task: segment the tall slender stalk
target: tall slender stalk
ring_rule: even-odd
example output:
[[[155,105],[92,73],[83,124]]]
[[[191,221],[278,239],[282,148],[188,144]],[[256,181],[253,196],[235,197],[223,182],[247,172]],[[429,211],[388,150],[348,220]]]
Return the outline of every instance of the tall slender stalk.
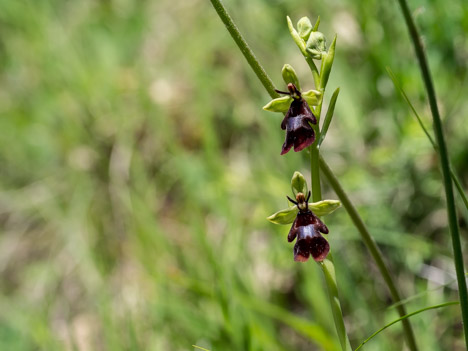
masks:
[[[447,213],[454,255],[454,261],[458,283],[458,287],[465,337],[465,342],[468,349],[468,294],[464,271],[463,256],[457,218],[455,202],[451,178],[449,158],[437,102],[435,89],[434,88],[430,71],[420,37],[417,29],[409,10],[406,0],[398,0],[411,38],[418,61],[426,90],[433,119],[434,132],[437,140],[440,163],[442,170],[447,206]]]
[[[335,270],[334,262],[331,252],[324,261],[320,262],[320,266],[322,269],[327,287],[328,295],[336,329],[342,349],[344,351],[352,350],[344,322],[341,305],[339,298]],[[318,127],[317,130],[316,140],[310,148],[310,159],[311,175],[312,197],[314,203],[322,200],[320,179],[319,154],[318,140],[320,140],[320,132]],[[316,109],[316,115],[317,121],[320,121],[320,111]],[[322,93],[319,104],[320,107],[323,102],[323,93]]]
[[[374,240],[371,236],[359,214],[334,174],[325,161],[320,156],[320,168],[342,203],[362,237],[365,244],[371,253],[383,278],[389,289],[394,303],[398,303],[401,299],[392,277]],[[214,8],[225,25],[253,70],[271,97],[275,98],[279,96],[274,90],[274,84],[258,61],[228,14],[224,6],[220,0],[210,0]],[[405,337],[408,345],[411,351],[418,351],[409,319],[402,322]],[[396,309],[401,317],[406,316],[406,310],[404,306],[400,305],[401,308]]]

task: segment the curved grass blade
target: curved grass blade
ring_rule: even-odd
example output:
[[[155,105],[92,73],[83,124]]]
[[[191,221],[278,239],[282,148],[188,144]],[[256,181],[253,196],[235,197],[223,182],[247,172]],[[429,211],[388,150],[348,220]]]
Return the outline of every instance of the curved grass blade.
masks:
[[[388,309],[396,307],[400,305],[405,304],[412,301],[424,296],[430,293],[435,291],[440,290],[457,282],[457,281],[458,280],[454,279],[445,284],[432,289],[426,290],[414,295],[400,301],[389,306]],[[466,273],[465,276],[468,276],[468,273]]]
[[[396,88],[401,94],[409,106],[418,121],[419,124],[431,143],[434,149],[438,152],[438,147],[434,139],[430,134],[424,125],[419,115],[411,102],[402,87],[399,83],[395,75],[391,69],[387,65],[386,69]],[[457,176],[454,172],[450,164],[450,174],[456,188],[459,194],[462,199],[467,210],[468,210],[468,199],[459,180]]]
[[[203,351],[211,351],[209,350],[204,348],[196,345],[191,345],[195,348]]]
[[[396,323],[410,317],[420,313],[428,310],[440,308],[452,305],[457,305],[460,303],[457,301],[451,301],[453,302],[449,302],[437,305],[426,307],[424,308],[408,314],[395,320],[378,330],[360,344],[354,351],[358,351],[365,344],[373,338],[378,334],[387,328]]]

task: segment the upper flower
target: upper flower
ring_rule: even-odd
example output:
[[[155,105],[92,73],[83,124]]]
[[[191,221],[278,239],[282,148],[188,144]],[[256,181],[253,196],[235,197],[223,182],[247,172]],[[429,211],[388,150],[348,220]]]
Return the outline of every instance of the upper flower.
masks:
[[[316,125],[317,121],[308,104],[294,84],[290,83],[289,82],[288,87],[289,92],[277,92],[290,95],[293,99],[287,112],[281,124],[281,128],[286,131],[286,138],[282,148],[281,156],[286,153],[294,146],[294,151],[296,152],[300,151],[309,146],[312,145],[315,140],[315,133],[309,122]]]

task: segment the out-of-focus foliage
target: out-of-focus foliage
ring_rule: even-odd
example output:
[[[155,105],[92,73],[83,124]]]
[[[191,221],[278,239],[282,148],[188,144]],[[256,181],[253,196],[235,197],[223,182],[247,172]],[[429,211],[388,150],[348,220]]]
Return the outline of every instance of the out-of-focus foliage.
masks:
[[[285,205],[292,173],[298,170],[308,175],[306,153],[279,156],[284,135],[279,126],[282,118],[260,109],[270,100],[207,1],[157,1],[103,0],[60,1],[2,0],[0,10],[0,350],[191,350],[192,343],[214,350],[335,350],[338,345],[320,272],[314,263],[300,264],[293,262],[292,246],[286,242],[288,227],[270,224],[265,218]],[[456,299],[450,244],[436,154],[385,72],[389,65],[429,126],[430,120],[416,61],[396,3],[389,1],[235,1],[225,1],[242,32],[280,89],[284,89],[280,71],[285,62],[295,66],[304,90],[314,89],[310,72],[287,29],[286,14],[296,21],[303,16],[321,16],[320,30],[330,39],[339,34],[326,102],[336,86],[342,88],[332,124],[321,151],[351,196],[382,249],[405,297],[431,290],[408,303],[409,311],[433,304]],[[468,84],[466,80],[468,53],[468,7],[456,0],[410,1],[426,46],[441,107],[453,166],[468,189]],[[390,306],[390,297],[371,259],[343,209],[326,217],[345,317],[353,346],[398,315]],[[412,320],[421,350],[462,350],[460,316],[456,306],[415,316]],[[400,350],[403,340],[397,324],[363,347],[374,350]],[[467,238],[467,211],[459,207],[462,236]],[[324,198],[337,198],[324,183]]]

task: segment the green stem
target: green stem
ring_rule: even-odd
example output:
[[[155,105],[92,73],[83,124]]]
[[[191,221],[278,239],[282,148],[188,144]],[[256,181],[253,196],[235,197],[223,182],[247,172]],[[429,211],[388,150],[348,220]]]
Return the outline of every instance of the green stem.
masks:
[[[344,351],[352,350],[346,330],[343,318],[341,304],[339,299],[334,262],[331,252],[324,261],[320,263],[324,276],[327,287],[327,290],[335,326],[342,349]],[[310,148],[310,157],[312,196],[313,202],[317,202],[322,200],[321,190],[319,161],[320,157],[319,153],[318,142],[320,138],[320,133],[319,128],[316,128],[316,140]],[[316,117],[319,122],[320,116],[320,110],[316,111]],[[321,107],[323,99],[323,93],[319,103]]]
[[[369,250],[378,267],[381,274],[388,287],[394,302],[399,302],[401,298],[391,275],[384,261],[383,256],[374,239],[373,239],[364,223],[357,210],[344,190],[338,180],[321,156],[320,158],[320,166],[323,173],[339,198],[342,204],[345,208],[358,231],[360,232],[362,239]],[[414,336],[410,322],[406,319],[402,321],[404,331],[408,345],[411,350],[417,350],[416,342]],[[406,310],[403,305],[399,305],[396,307],[400,316],[406,315]]]
[[[430,71],[420,37],[417,29],[409,10],[406,0],[398,0],[411,38],[421,71],[422,76],[427,93],[433,120],[434,131],[438,145],[440,163],[442,170],[447,206],[447,213],[454,255],[454,261],[458,283],[458,287],[465,337],[465,342],[468,349],[468,294],[464,271],[464,264],[459,231],[451,177],[449,158],[441,120],[437,103],[436,95]]]
[[[354,218],[353,222],[359,231],[365,244],[371,253],[391,293],[394,303],[398,303],[401,299],[390,274],[383,260],[382,255],[357,212],[350,200],[347,196],[338,180],[333,173],[324,160],[320,157],[320,166],[324,174],[343,204],[347,200],[347,206],[344,206],[351,218]],[[210,0],[221,19],[228,29],[231,35],[235,41],[259,79],[273,99],[279,96],[274,90],[274,84],[256,59],[253,53],[243,38],[237,27],[234,24],[220,0]],[[417,351],[410,322],[406,321],[403,326],[408,345],[412,351]],[[397,309],[401,317],[407,314],[403,305],[402,308]],[[255,64],[250,63],[255,60]],[[356,223],[360,223],[359,227]],[[367,234],[367,241],[365,238]]]

